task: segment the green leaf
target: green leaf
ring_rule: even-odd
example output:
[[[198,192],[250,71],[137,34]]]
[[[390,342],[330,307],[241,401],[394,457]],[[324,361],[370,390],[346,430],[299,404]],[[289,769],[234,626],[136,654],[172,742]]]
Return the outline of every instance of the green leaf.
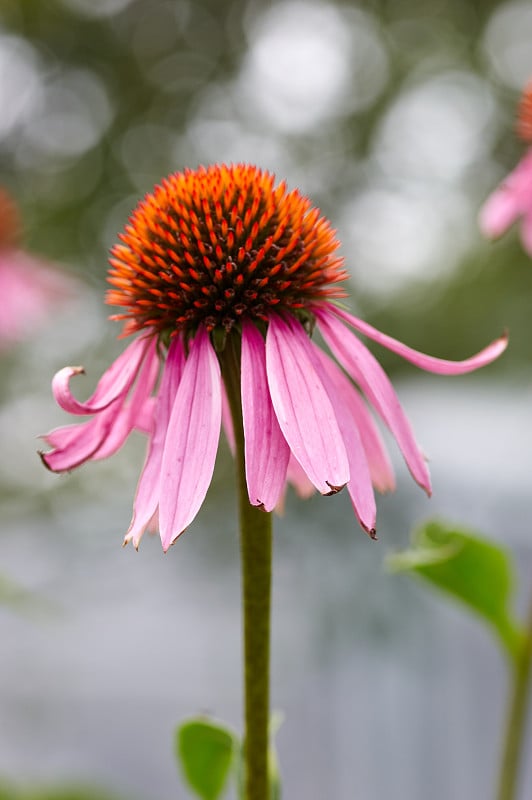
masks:
[[[387,557],[387,567],[394,572],[406,571],[416,574],[434,586],[456,598],[478,614],[494,629],[507,653],[515,661],[521,649],[524,633],[509,607],[511,597],[515,583],[515,574],[509,553],[499,545],[474,533],[437,521],[429,521],[414,532],[411,549]]]
[[[177,728],[175,740],[176,755],[181,765],[184,775],[192,790],[203,800],[217,800],[225,790],[235,751],[237,744],[235,735],[229,730],[206,718],[196,718],[184,722]]]

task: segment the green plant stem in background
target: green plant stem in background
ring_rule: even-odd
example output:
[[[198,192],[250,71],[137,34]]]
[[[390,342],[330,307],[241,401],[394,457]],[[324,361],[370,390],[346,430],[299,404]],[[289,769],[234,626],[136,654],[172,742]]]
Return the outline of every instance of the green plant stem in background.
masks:
[[[268,756],[269,738],[269,663],[272,532],[271,514],[263,512],[249,503],[245,472],[244,441],[240,387],[240,345],[234,333],[227,337],[226,346],[221,356],[223,374],[233,420],[236,450],[236,461],[239,496],[244,641],[245,728],[244,737],[244,800],[269,800]]]
[[[517,800],[517,794],[519,774],[519,768],[525,736],[532,661],[532,596],[526,630],[520,650],[511,664],[512,670],[512,681],[500,773],[497,800]]]

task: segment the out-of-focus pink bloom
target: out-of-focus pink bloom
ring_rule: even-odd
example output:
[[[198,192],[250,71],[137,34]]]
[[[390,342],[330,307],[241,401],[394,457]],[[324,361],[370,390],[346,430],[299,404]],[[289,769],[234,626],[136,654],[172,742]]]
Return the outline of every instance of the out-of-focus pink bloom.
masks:
[[[479,217],[479,221],[482,232],[488,237],[493,238],[500,237],[516,220],[521,220],[520,235],[525,250],[532,256],[532,147],[525,154],[517,166],[505,179],[502,183],[490,196],[482,208]],[[532,82],[525,89],[522,97],[518,113],[517,132],[521,139],[527,143],[532,145]]]
[[[391,431],[416,482],[431,494],[427,465],[389,379],[378,362],[354,333],[361,333],[425,370],[446,375],[467,373],[491,362],[506,349],[504,336],[470,359],[455,363],[427,356],[380,332],[331,302],[344,294],[338,283],[346,278],[334,233],[326,219],[297,190],[288,192],[284,183],[274,186],[274,177],[251,166],[214,166],[172,175],[139,203],[112,254],[108,302],[123,307],[127,333],[138,334],[107,371],[89,400],[81,403],[70,393],[70,379],[82,371],[81,367],[66,367],[53,378],[53,394],[63,410],[76,415],[92,415],[90,420],[51,431],[44,438],[52,450],[41,455],[48,469],[65,472],[87,461],[105,458],[118,450],[134,428],[149,434],[148,454],[137,488],[132,521],[124,540],[137,546],[144,531],[159,525],[163,548],[167,549],[196,516],[211,482],[222,423],[232,443],[233,428],[225,393],[224,377],[228,350],[241,352],[240,376],[247,488],[250,503],[271,512],[282,500],[287,480],[304,496],[315,489],[327,496],[347,487],[355,514],[364,530],[374,537],[376,512],[374,492],[394,489],[392,466],[370,410],[374,411]],[[333,355],[327,355],[310,337],[315,324]]]
[[[45,320],[57,303],[72,295],[73,282],[57,270],[25,252],[17,245],[19,229],[19,221],[18,214],[12,201],[4,191],[0,189],[0,301],[1,305],[0,318],[0,351],[32,335]]]

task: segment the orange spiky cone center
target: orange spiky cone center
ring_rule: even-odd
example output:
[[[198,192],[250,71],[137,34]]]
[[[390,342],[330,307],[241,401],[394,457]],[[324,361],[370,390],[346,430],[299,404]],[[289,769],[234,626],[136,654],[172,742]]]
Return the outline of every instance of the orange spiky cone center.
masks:
[[[517,119],[517,134],[523,141],[529,144],[532,144],[532,82],[530,82],[524,91],[519,104]]]
[[[111,249],[109,281],[113,288],[108,291],[106,302],[124,309],[111,318],[125,320],[124,335],[150,327],[159,333],[193,332],[201,322],[210,330],[220,327],[228,332],[244,317],[267,322],[272,311],[298,313],[320,300],[344,296],[345,292],[337,284],[347,278],[342,259],[337,254],[339,244],[329,223],[298,190],[288,192],[284,183],[274,186],[274,176],[249,165],[213,165],[170,175],[138,204],[117,244]]]

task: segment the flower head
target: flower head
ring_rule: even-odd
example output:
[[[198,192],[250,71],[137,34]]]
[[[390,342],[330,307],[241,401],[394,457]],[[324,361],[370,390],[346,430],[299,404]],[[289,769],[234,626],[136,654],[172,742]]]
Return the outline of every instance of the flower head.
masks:
[[[139,203],[112,253],[108,301],[123,308],[114,318],[125,320],[124,334],[138,334],[101,379],[93,395],[83,404],[70,393],[69,380],[83,369],[69,366],[55,375],[52,388],[58,404],[71,414],[92,415],[91,420],[54,430],[44,437],[51,449],[41,457],[52,471],[64,472],[89,460],[99,460],[117,451],[134,428],[149,434],[148,454],[137,488],[132,521],[125,539],[137,545],[145,529],[159,527],[165,551],[196,516],[211,481],[222,422],[231,445],[235,433],[226,395],[227,351],[238,352],[247,487],[250,503],[271,512],[282,500],[287,480],[304,496],[314,490],[333,495],[346,485],[361,526],[374,537],[376,509],[373,488],[383,492],[395,488],[393,471],[370,408],[384,421],[394,435],[415,480],[430,494],[429,472],[391,383],[377,361],[351,330],[364,334],[425,370],[443,374],[463,374],[489,363],[507,347],[504,336],[467,361],[451,362],[428,357],[381,333],[332,302],[345,294],[339,284],[347,278],[330,223],[296,190],[289,192],[283,182],[276,187],[273,176],[250,165],[221,165],[173,174]],[[317,346],[310,335],[317,325],[334,359]]]
[[[523,247],[532,256],[532,149],[529,148],[517,166],[505,179],[502,183],[489,197],[481,210],[479,220],[481,229],[485,235],[491,238],[500,237],[516,220],[521,219],[521,227],[520,231]],[[521,140],[527,144],[532,146],[532,81],[524,90],[518,110],[516,130]]]
[[[50,266],[23,251],[19,245],[21,224],[18,211],[14,203],[5,190],[0,189],[0,294],[2,306],[0,317],[0,351],[4,350],[31,335],[58,302],[67,298],[72,293],[73,283]]]

